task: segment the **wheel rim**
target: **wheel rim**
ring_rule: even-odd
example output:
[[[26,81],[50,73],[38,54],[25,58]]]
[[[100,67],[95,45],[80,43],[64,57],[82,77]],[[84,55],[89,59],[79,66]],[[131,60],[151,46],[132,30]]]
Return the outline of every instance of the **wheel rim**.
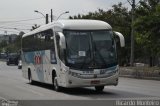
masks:
[[[55,90],[58,90],[58,85],[57,80],[58,79],[54,78],[54,86]]]
[[[32,76],[30,72],[29,75],[29,82],[32,83]]]
[[[30,83],[30,73],[28,73],[28,78]]]

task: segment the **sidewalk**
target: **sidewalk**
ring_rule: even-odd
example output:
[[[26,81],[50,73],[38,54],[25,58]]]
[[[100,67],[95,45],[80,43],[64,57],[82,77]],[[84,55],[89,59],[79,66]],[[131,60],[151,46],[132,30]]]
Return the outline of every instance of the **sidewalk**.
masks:
[[[132,78],[147,79],[156,80],[160,80],[160,68],[156,67],[148,68],[150,67],[120,67],[120,77],[128,77]]]

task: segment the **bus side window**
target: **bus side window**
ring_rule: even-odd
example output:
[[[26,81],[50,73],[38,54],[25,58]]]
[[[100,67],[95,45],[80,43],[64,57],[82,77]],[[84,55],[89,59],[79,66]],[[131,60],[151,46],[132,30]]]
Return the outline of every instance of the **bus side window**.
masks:
[[[57,62],[56,59],[55,50],[54,37],[53,38],[54,35],[52,30],[50,28],[49,30],[43,31],[41,34],[41,50],[50,50],[50,61],[53,65],[54,64]]]
[[[37,37],[35,36],[36,34],[32,35],[31,35],[24,38],[22,40],[23,44],[22,42],[22,50],[25,52],[31,52],[37,50],[37,46],[38,40],[37,42]]]
[[[50,55],[51,59],[51,63],[53,64],[56,64],[57,63],[56,58],[55,52],[56,51],[52,50],[50,52],[51,57]]]
[[[43,31],[41,34],[41,50],[49,50],[53,49],[54,51],[54,43],[53,34],[52,30],[45,30],[47,31]]]
[[[34,50],[41,50],[41,37],[40,33],[38,33],[34,35]]]

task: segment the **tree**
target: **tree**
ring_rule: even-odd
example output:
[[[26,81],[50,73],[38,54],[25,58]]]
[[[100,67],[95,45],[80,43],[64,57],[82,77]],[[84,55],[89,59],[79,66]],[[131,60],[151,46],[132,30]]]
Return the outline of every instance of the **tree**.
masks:
[[[32,31],[40,27],[40,25],[34,24],[32,27],[31,31]]]
[[[15,46],[16,48],[17,46],[18,52],[21,48],[21,43],[22,35],[26,34],[22,31],[21,31],[15,40],[15,44],[14,42]]]
[[[7,46],[7,43],[4,39],[0,44],[0,48],[4,48],[3,47]]]
[[[3,52],[4,52],[4,48],[7,46],[7,42],[5,40],[1,40],[3,41],[0,43],[0,53]]]
[[[140,1],[140,5],[138,7],[136,11],[137,18],[134,24],[137,33],[136,40],[138,45],[143,45],[142,49],[148,54],[145,55],[149,55],[150,59],[150,66],[153,66],[154,61],[153,63],[154,58],[160,56],[160,7],[159,0],[149,0],[145,1]]]

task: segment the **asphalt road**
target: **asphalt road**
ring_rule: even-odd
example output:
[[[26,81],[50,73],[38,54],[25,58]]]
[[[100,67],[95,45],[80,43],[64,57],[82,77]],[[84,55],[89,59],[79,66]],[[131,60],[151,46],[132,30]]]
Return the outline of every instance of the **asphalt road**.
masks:
[[[160,99],[160,81],[150,80],[145,80],[126,78],[121,78],[120,77],[118,86],[106,86],[104,90],[104,92],[100,93],[95,92],[94,88],[83,88],[69,89],[65,89],[61,92],[57,92],[52,89],[52,85],[49,85],[37,83],[36,85],[30,85],[27,80],[22,77],[22,73],[21,70],[19,70],[17,66],[11,65],[13,66],[7,66],[5,62],[0,62],[0,99],[15,100],[120,100],[125,99],[123,100],[133,99],[131,100],[138,99],[147,100],[156,99]]]

